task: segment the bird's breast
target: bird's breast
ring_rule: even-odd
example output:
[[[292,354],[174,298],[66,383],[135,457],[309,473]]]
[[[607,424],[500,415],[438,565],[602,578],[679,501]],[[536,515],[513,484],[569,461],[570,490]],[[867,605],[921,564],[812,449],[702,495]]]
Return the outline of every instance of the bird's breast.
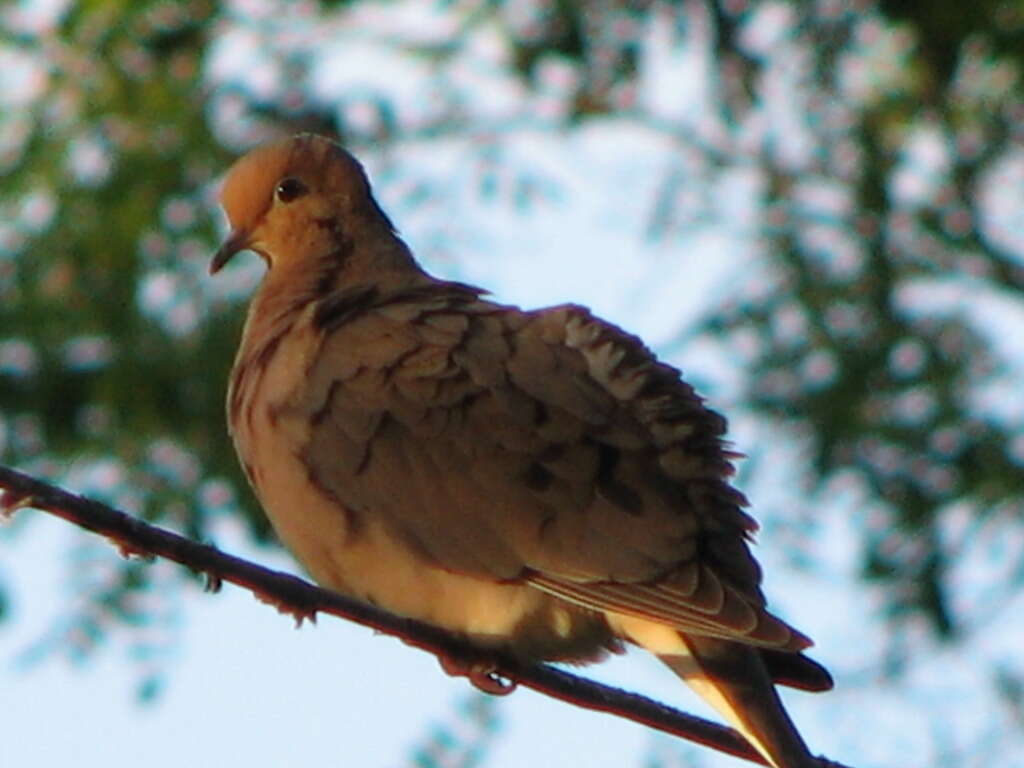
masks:
[[[454,632],[465,634],[481,644],[503,646],[528,658],[595,659],[609,643],[609,630],[602,616],[578,608],[522,583],[504,583],[446,571],[388,529],[372,509],[349,509],[332,492],[318,485],[305,460],[312,430],[308,414],[294,404],[305,399],[308,339],[295,331],[282,340],[273,354],[261,364],[235,370],[233,388],[237,402],[232,419],[232,434],[255,491],[280,539],[320,585],[378,606],[391,613],[424,621]],[[402,478],[394,477],[394,494],[403,494]]]

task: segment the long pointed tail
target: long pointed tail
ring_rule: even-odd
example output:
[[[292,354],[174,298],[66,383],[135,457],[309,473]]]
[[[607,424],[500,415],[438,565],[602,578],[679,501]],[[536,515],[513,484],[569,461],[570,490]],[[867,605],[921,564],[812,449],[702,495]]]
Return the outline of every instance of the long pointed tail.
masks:
[[[816,768],[820,764],[811,754],[786,712],[759,651],[739,643],[713,638],[681,635],[685,651],[679,654],[658,654],[659,658],[717,710],[776,768]]]

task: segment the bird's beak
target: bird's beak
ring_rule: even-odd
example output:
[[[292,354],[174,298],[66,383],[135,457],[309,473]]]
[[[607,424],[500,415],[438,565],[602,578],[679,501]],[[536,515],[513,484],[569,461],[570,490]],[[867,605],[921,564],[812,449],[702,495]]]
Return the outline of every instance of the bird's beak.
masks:
[[[240,229],[236,229],[231,232],[212,258],[209,267],[209,272],[211,275],[215,274],[228,263],[235,254],[247,248],[249,244],[249,232]]]

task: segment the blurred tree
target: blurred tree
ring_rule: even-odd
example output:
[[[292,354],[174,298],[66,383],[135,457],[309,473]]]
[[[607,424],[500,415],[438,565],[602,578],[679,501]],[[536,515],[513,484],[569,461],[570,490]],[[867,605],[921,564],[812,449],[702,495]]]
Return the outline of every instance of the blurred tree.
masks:
[[[1018,2],[791,2],[455,1],[420,6],[421,23],[397,23],[407,4],[364,2],[241,3],[81,0],[33,11],[30,4],[3,9],[0,133],[0,459],[34,473],[67,481],[111,503],[207,539],[212,514],[242,509],[255,537],[267,538],[267,525],[242,484],[222,423],[223,388],[251,281],[231,287],[202,279],[219,230],[211,196],[216,177],[239,151],[270,136],[306,129],[329,133],[368,153],[399,144],[465,138],[482,195],[504,190],[520,205],[544,186],[528,169],[502,165],[503,137],[524,130],[572,131],[607,117],[634,122],[669,140],[677,159],[667,165],[646,229],[653,238],[676,238],[715,210],[701,192],[736,167],[754,172],[763,191],[759,233],[761,270],[697,330],[728,344],[747,366],[747,403],[805,440],[810,458],[809,488],[820,502],[836,484],[853,482],[868,490],[870,513],[862,530],[862,575],[882,586],[893,628],[923,616],[936,634],[953,641],[982,626],[984,615],[957,601],[951,572],[977,536],[1021,536],[1024,448],[1020,382],[974,298],[984,296],[1019,313],[1024,263],[1019,213],[1024,177],[1022,88],[1024,9]],[[650,93],[651,72],[681,50],[705,77],[699,114],[673,112]],[[128,598],[149,588],[148,570],[130,562],[95,597],[107,606],[106,621],[138,622],[139,603]],[[990,570],[979,605],[997,604],[1022,586],[1020,552]],[[411,210],[444,193],[444,181],[400,178],[384,172],[381,185],[404,183],[401,199]],[[407,77],[374,73],[370,47],[392,51]],[[356,77],[333,58],[341,42],[372,61]],[[512,104],[492,104],[481,96],[499,79],[517,95]],[[98,639],[111,626],[90,618],[89,635]],[[1022,684],[1003,669],[1004,690]]]

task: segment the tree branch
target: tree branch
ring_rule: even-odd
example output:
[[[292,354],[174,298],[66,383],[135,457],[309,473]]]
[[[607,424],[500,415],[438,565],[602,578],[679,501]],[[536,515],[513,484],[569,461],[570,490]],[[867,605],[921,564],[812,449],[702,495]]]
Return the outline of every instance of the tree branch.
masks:
[[[6,467],[0,466],[0,516],[10,516],[21,507],[30,507],[56,515],[83,528],[107,536],[125,556],[164,557],[205,575],[215,590],[224,580],[251,590],[256,597],[295,617],[296,621],[313,620],[318,612],[329,613],[395,637],[443,659],[457,660],[460,666],[492,668],[498,676],[518,684],[581,707],[612,714],[762,765],[767,763],[736,731],[667,706],[646,697],[575,676],[548,665],[528,666],[503,654],[475,647],[460,638],[421,622],[399,618],[368,605],[315,586],[295,576],[266,568],[149,524],[99,502],[84,498]]]

